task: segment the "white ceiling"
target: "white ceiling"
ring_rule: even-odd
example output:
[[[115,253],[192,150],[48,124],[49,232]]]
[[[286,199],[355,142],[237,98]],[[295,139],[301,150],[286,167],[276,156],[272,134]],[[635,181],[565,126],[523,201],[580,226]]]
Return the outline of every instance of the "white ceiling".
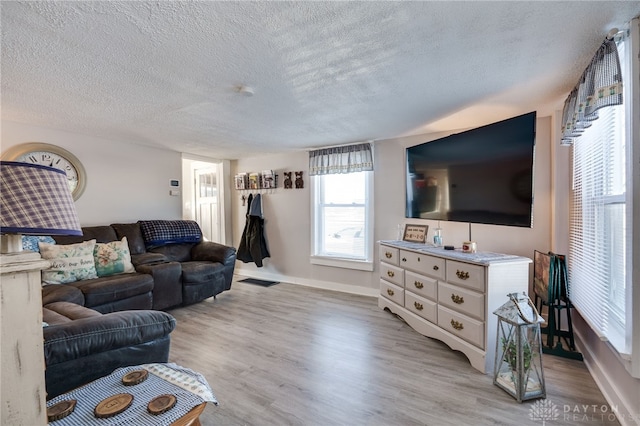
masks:
[[[621,27],[640,12],[640,1],[568,2],[216,2],[142,1],[19,2],[1,1],[0,6],[2,39],[1,76],[2,119],[218,158],[236,158],[476,126],[534,110],[546,116],[559,107],[611,27]],[[253,88],[254,96],[239,94],[237,87],[244,84]]]

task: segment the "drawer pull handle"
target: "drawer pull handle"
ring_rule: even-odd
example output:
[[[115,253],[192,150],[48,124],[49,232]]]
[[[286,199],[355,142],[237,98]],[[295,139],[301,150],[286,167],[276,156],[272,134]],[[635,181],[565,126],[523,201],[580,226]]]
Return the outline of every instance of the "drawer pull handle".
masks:
[[[459,279],[464,280],[468,279],[469,277],[469,272],[466,272],[458,270],[456,271],[456,275]]]
[[[434,265],[433,268],[434,271],[438,271],[439,269],[440,268],[436,265]]]
[[[424,287],[423,283],[418,281],[415,281],[414,284],[416,288],[421,289]]]
[[[405,262],[408,260],[406,258],[402,258],[402,261]]]
[[[387,275],[390,277],[394,277],[394,272],[392,271],[387,271]]]
[[[391,289],[387,289],[387,293],[389,296],[393,296],[394,295],[394,291]]]
[[[420,262],[420,257],[419,258],[418,256],[417,261]]]
[[[457,330],[463,330],[464,328],[463,323],[457,321],[453,319],[452,318],[451,323],[452,327]]]
[[[464,298],[458,295],[452,294],[451,297],[451,299],[454,303],[459,304],[463,304],[464,302]]]
[[[414,302],[414,305],[417,310],[423,310],[423,305],[417,302]]]
[[[389,259],[392,258],[393,254],[389,252],[385,252],[386,259],[387,258]]]

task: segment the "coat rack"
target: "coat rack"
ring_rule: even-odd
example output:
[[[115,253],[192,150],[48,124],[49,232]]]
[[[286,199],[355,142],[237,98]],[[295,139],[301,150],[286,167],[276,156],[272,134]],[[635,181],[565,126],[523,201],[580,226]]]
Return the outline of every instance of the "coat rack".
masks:
[[[269,193],[274,189],[278,188],[278,174],[272,170],[264,170],[261,172],[244,172],[236,174],[234,178],[235,189],[241,191],[245,199],[248,194],[253,192],[264,193]],[[303,171],[284,171],[284,189],[300,189],[304,188],[304,184]]]

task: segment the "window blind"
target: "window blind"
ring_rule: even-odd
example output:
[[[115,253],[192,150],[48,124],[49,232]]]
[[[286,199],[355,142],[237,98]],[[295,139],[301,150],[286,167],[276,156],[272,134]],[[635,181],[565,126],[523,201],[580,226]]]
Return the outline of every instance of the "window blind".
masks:
[[[625,220],[625,148],[624,105],[601,108],[600,118],[579,137],[573,146],[573,182],[570,215],[569,284],[569,296],[575,307],[601,338],[609,341],[621,353],[629,353],[630,348],[625,338],[626,225]]]

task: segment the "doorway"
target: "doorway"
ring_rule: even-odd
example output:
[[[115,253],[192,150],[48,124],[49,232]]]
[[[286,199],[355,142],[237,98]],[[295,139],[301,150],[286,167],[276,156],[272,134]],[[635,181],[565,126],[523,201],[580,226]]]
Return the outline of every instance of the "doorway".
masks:
[[[182,164],[183,194],[183,218],[197,221],[203,233],[203,238],[208,241],[225,244],[226,240],[225,206],[224,197],[224,162],[218,162],[214,160],[194,159],[183,156]]]
[[[217,176],[217,167],[215,166],[204,168],[199,168],[194,170],[195,193],[194,202],[195,221],[200,225],[204,238],[209,241],[220,242],[220,224],[219,220],[220,216],[218,197]]]

